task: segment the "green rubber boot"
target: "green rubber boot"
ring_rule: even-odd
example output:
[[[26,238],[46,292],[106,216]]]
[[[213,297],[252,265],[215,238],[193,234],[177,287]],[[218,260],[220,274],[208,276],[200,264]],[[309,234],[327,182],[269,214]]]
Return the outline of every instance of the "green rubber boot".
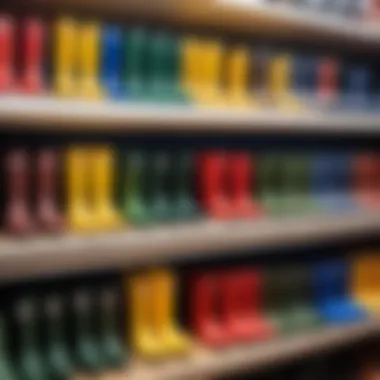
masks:
[[[15,370],[12,365],[9,355],[8,341],[6,331],[6,327],[4,319],[1,315],[0,317],[0,340],[1,344],[0,345],[0,378],[3,380],[16,380],[16,375]]]
[[[321,322],[320,317],[316,309],[311,305],[312,295],[311,274],[309,268],[305,265],[293,265],[282,267],[281,270],[283,296],[287,301],[286,307],[288,315],[287,332],[291,333],[307,331],[319,326]]]
[[[257,193],[260,201],[269,215],[276,215],[281,214],[281,177],[280,179],[281,171],[281,157],[277,154],[271,153],[259,157],[257,171]]]
[[[282,279],[278,276],[279,272],[278,268],[274,267],[271,267],[262,269],[263,283],[263,303],[264,313],[269,319],[273,325],[275,330],[277,334],[282,334],[288,330],[288,320],[286,310],[286,300],[283,299],[282,294]]]
[[[194,169],[193,166],[194,156],[189,152],[183,152],[175,155],[173,159],[173,168],[171,177],[172,187],[173,191],[171,191],[173,198],[175,201],[175,219],[182,220],[195,218],[198,214],[196,202],[194,198],[193,191],[194,184],[193,183],[193,173]]]
[[[127,155],[126,172],[122,174],[126,179],[125,184],[123,184],[124,190],[124,204],[123,209],[125,217],[131,224],[138,225],[144,225],[150,220],[145,197],[146,188],[146,168],[146,161],[142,152],[132,152]]]
[[[307,156],[299,155],[288,155],[284,158],[283,175],[283,184],[282,213],[286,215],[291,215],[306,214],[312,210],[312,203],[311,201],[309,183],[310,160]]]
[[[286,215],[294,215],[299,213],[300,192],[298,186],[301,180],[297,177],[301,174],[298,171],[300,167],[297,161],[297,157],[293,155],[285,155],[283,157],[282,174],[281,179],[282,177],[281,194],[282,192],[281,203],[281,214]]]
[[[54,295],[49,297],[45,302],[45,309],[47,317],[47,324],[46,326],[48,334],[46,366],[49,375],[49,379],[60,380],[68,380],[71,378],[73,370],[71,362],[68,353],[65,341],[65,335],[63,329],[64,324],[63,307],[62,301],[60,300],[58,296]]]
[[[150,84],[150,90],[151,100],[155,102],[167,102],[171,103],[176,102],[184,102],[186,99],[180,87],[179,59],[179,48],[178,39],[164,33],[158,33],[152,37],[149,46],[150,50],[148,63],[149,67],[149,73],[152,80]]]
[[[151,79],[148,75],[149,47],[149,40],[150,36],[148,35],[147,31],[141,28],[132,28],[125,33],[124,41],[123,58],[124,62],[122,74],[122,79],[125,84],[127,96],[132,100],[141,101],[146,101],[148,98],[148,84]]]
[[[17,367],[20,380],[42,380],[47,379],[47,374],[45,370],[45,364],[41,355],[38,340],[37,331],[37,308],[35,302],[31,299],[24,298],[17,302],[15,311],[16,315],[17,327],[20,332],[20,346],[19,359]]]
[[[281,200],[280,209],[282,215],[294,215],[296,212],[297,199],[298,195],[297,183],[298,179],[297,164],[295,156],[289,155],[284,155],[283,158],[281,177]]]
[[[321,325],[321,319],[317,313],[310,304],[306,302],[307,303],[302,304],[298,303],[290,306],[288,314],[288,332],[291,333],[297,332],[297,333],[310,331],[315,329]]]
[[[172,87],[174,96],[174,101],[182,103],[189,103],[190,101],[183,86],[181,78],[182,74],[181,61],[181,40],[179,37],[175,37],[171,36],[171,41],[169,45],[169,64],[166,69],[165,76],[167,76],[167,81],[172,83]]]
[[[173,201],[170,197],[170,175],[171,177],[170,168],[170,157],[168,153],[164,152],[160,152],[151,156],[150,159],[151,170],[148,171],[151,173],[150,196],[150,207],[149,212],[153,222],[167,222],[174,219],[175,215]]]
[[[118,305],[120,301],[118,294],[118,288],[110,287],[101,291],[100,298],[100,305],[101,339],[101,357],[104,358],[106,365],[110,367],[120,367],[125,363],[126,359],[125,349],[122,342],[121,333],[119,330],[118,315],[119,309]]]
[[[93,308],[91,297],[89,292],[85,290],[75,292],[73,302],[74,302],[75,318],[76,360],[80,369],[84,371],[93,372],[101,371],[102,361],[98,342],[95,338],[93,329],[94,307]]]
[[[299,176],[297,177],[299,181],[297,187],[299,189],[300,197],[300,208],[302,214],[313,214],[316,212],[317,208],[313,201],[311,185],[311,174],[312,158],[308,155],[299,155],[297,162],[299,167],[298,170]]]

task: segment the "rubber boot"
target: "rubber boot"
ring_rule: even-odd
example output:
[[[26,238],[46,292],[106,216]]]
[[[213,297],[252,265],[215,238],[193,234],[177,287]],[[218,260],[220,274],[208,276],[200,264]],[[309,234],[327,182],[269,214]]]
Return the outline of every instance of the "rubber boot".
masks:
[[[21,380],[42,380],[47,379],[46,367],[39,349],[37,323],[37,310],[33,300],[24,298],[18,301],[16,305],[16,311],[15,309],[17,325],[20,332],[20,350],[17,363],[18,375]]]
[[[76,95],[76,85],[75,72],[77,48],[77,24],[72,18],[66,17],[61,17],[55,21],[54,30],[54,66],[53,64],[54,70],[53,74],[54,90],[57,96],[71,97]]]
[[[77,88],[78,96],[85,99],[100,99],[103,95],[99,82],[100,66],[100,27],[98,23],[93,21],[89,22],[84,22],[79,25],[77,30],[78,34],[77,36],[78,40],[77,49],[78,47],[77,56],[78,77]]]
[[[66,345],[65,338],[64,326],[63,303],[56,294],[48,297],[45,302],[45,308],[48,340],[47,347],[47,355],[46,359],[47,369],[49,379],[60,380],[68,380],[72,377],[73,369],[72,364],[68,354],[68,349]]]
[[[147,164],[146,155],[142,152],[135,151],[126,154],[126,172],[122,174],[126,178],[124,186],[124,198],[123,209],[125,218],[135,225],[145,225],[150,219],[148,207],[145,197],[147,183],[146,176]]]
[[[6,328],[4,318],[0,315],[0,375],[2,379],[7,380],[15,380],[17,377],[15,369],[13,365],[9,356],[9,345],[6,332]]]
[[[75,349],[75,358],[79,369],[88,372],[97,372],[101,370],[102,366],[102,359],[99,342],[94,335],[92,318],[94,309],[89,291],[83,290],[79,290],[74,294],[73,301],[73,305],[75,313],[75,338],[76,342]]]
[[[101,357],[105,360],[107,366],[112,367],[120,367],[126,362],[126,354],[119,329],[118,318],[118,313],[120,310],[118,303],[121,301],[118,296],[118,289],[113,287],[108,287],[101,290],[99,303],[100,301],[101,337],[101,345],[102,353]]]

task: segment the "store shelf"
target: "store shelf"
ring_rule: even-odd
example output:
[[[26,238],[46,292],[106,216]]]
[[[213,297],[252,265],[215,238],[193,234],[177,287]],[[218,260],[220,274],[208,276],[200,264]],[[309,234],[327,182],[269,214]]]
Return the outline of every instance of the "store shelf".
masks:
[[[210,351],[203,349],[195,349],[193,354],[188,357],[161,363],[151,364],[133,363],[124,370],[107,374],[96,376],[96,380],[175,380],[208,379],[217,376],[240,373],[246,370],[256,370],[272,365],[284,363],[291,360],[305,358],[310,355],[336,349],[343,346],[356,343],[366,338],[374,336],[380,332],[380,323],[375,320],[354,325],[324,328],[317,332],[306,333],[298,336],[279,339],[266,343],[260,343],[222,350]],[[85,376],[86,380],[91,380],[92,376]],[[83,380],[80,375],[74,380]]]
[[[196,106],[153,106],[138,104],[100,101],[69,100],[41,97],[0,96],[0,129],[8,129],[13,131],[18,129],[27,130],[72,131],[87,131],[92,133],[94,130],[134,132],[142,131],[163,132],[203,132],[264,133],[333,134],[369,134],[380,133],[380,114],[370,114],[350,112],[342,113],[314,112],[281,112],[270,110],[266,111],[239,109],[208,108]]]
[[[203,2],[203,6],[197,6],[187,18],[192,17],[200,22],[210,25],[218,26],[242,32],[253,32],[258,31],[267,35],[277,37],[281,39],[288,38],[295,40],[304,40],[318,39],[319,43],[323,42],[329,44],[338,43],[345,40],[350,42],[351,46],[364,47],[360,45],[380,45],[380,27],[373,22],[353,20],[326,13],[322,13],[293,7],[286,4],[256,4],[252,1],[242,0],[209,0]]]
[[[305,10],[298,10],[288,5],[274,4],[263,5],[257,4],[253,1],[213,0],[160,0],[155,2],[139,0],[131,0],[127,1],[119,0],[54,0],[13,0],[11,5],[17,5],[24,9],[36,10],[39,5],[45,10],[50,9],[55,11],[64,9],[69,11],[88,12],[104,17],[105,15],[140,19],[146,21],[154,21],[166,24],[169,22],[182,28],[207,27],[230,32],[258,34],[271,37],[294,40],[303,40],[318,39],[319,43],[335,44],[344,41],[350,42],[339,47],[344,48],[359,48],[380,45],[380,28],[378,23],[351,20],[330,14],[323,14]]]
[[[85,236],[51,236],[20,239],[0,239],[0,281],[12,281],[16,279],[86,270],[126,268],[189,258],[219,256],[239,248],[270,247],[309,243],[343,238],[347,239],[366,236],[380,232],[380,215],[370,214],[344,214],[340,216],[332,216],[308,218],[286,218],[274,220],[222,222],[210,221],[195,221],[191,223],[144,229],[134,229],[118,232]]]

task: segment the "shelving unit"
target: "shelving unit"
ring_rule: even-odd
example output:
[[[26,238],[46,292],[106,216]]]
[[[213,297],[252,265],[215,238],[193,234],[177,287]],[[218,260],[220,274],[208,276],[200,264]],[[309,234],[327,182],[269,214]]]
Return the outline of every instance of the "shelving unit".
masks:
[[[244,250],[298,245],[380,235],[380,213],[353,212],[345,214],[239,221],[212,221],[198,220],[176,225],[154,226],[93,235],[73,235],[69,234],[16,238],[0,237],[0,283],[11,283],[19,280],[73,273],[89,270],[110,270],[120,268],[137,268],[146,265],[180,261],[186,259],[218,257],[239,250],[242,255],[253,253]],[[305,109],[298,112],[232,108],[228,109],[173,105],[142,105],[129,102],[87,101],[76,99],[61,99],[50,96],[31,97],[16,95],[0,95],[0,132],[90,132],[99,131],[172,133],[197,132],[260,134],[267,133],[276,134],[360,136],[380,136],[380,113],[360,111],[326,111]],[[220,30],[248,38],[257,36],[280,37],[282,41],[309,41],[313,39],[332,47],[339,45],[350,51],[375,50],[380,48],[380,27],[378,23],[367,23],[296,10],[287,6],[266,6],[228,0],[161,0],[157,1],[131,0],[14,0],[12,5],[26,12],[44,9],[47,15],[50,11],[78,11],[80,15],[88,12],[92,15],[101,14],[128,24],[128,19],[146,20],[150,23],[178,27],[186,33],[200,27],[212,33]],[[356,343],[380,333],[380,320],[372,320],[352,325],[336,326],[258,344],[249,344],[221,350],[208,350],[198,346],[190,356],[157,363],[147,363],[133,357],[124,370],[94,375],[76,375],[74,380],[208,380],[213,377],[250,369],[255,370]]]
[[[90,131],[97,130],[101,131],[146,132],[222,132],[245,133],[287,133],[310,134],[339,134],[343,135],[362,134],[369,135],[380,134],[380,113],[368,115],[363,112],[332,112],[302,111],[298,112],[284,111],[280,112],[271,110],[228,109],[193,106],[153,106],[123,102],[68,100],[45,97],[0,96],[0,129],[11,129],[61,131]]]

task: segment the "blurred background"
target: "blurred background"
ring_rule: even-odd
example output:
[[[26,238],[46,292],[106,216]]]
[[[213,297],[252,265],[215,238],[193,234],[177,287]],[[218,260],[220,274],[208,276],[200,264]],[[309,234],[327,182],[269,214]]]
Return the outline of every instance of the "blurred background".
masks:
[[[342,380],[374,380],[380,378],[380,136],[380,1],[369,0],[2,0],[0,6],[0,375],[6,380],[220,380],[237,379]]]

